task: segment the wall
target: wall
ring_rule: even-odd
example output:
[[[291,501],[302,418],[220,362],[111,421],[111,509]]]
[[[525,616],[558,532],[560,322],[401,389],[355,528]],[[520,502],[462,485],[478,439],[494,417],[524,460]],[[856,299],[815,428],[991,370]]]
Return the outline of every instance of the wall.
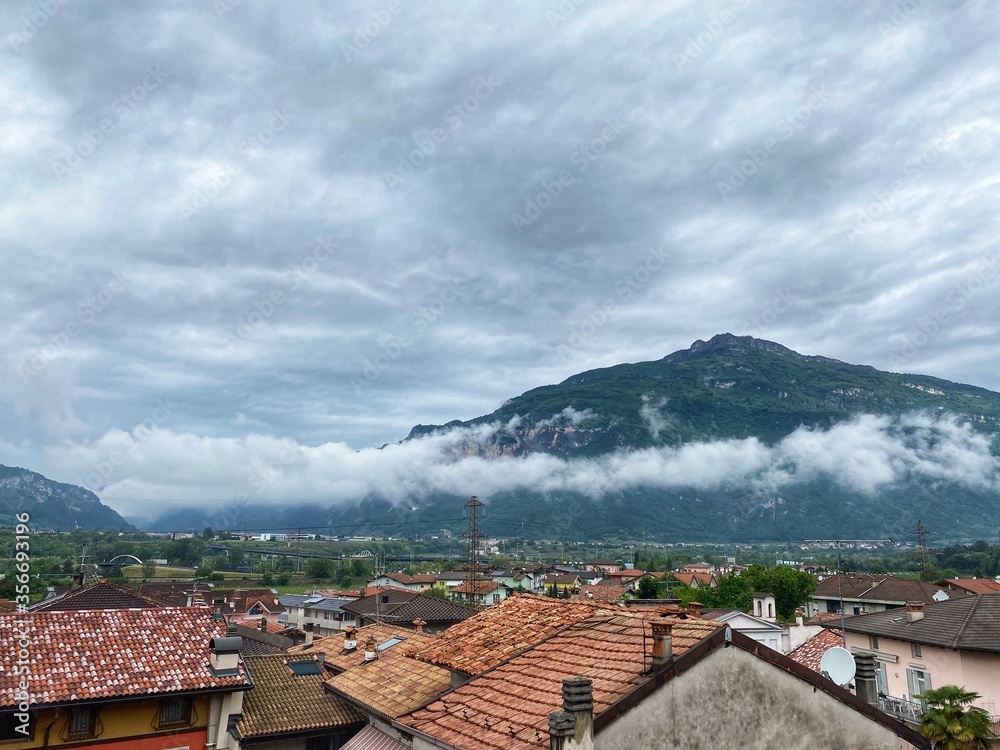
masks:
[[[595,750],[650,750],[664,748],[675,750],[714,750],[721,747],[738,747],[744,750],[768,750],[785,747],[808,747],[812,750],[882,750],[911,747],[879,724],[801,680],[737,647],[716,649],[689,671],[671,681],[605,729],[595,739]]]
[[[48,734],[48,747],[74,746],[86,742],[87,748],[126,748],[138,750],[158,750],[188,746],[192,748],[203,748],[208,739],[206,729],[209,717],[209,699],[205,697],[195,698],[192,718],[196,720],[193,726],[185,729],[167,729],[157,732],[153,727],[153,723],[158,714],[160,703],[156,700],[126,701],[98,706],[98,717],[104,731],[94,741],[62,740],[60,736],[66,728],[70,713],[69,708],[35,710],[35,730],[33,739],[26,742],[2,742],[3,750],[17,750],[45,747],[46,728],[56,720]]]

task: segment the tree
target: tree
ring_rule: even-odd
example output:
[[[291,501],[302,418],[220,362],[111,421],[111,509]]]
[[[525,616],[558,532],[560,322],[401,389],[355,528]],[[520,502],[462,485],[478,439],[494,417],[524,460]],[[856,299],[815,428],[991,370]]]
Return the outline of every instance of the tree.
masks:
[[[276,582],[278,586],[286,586],[290,584],[291,578],[291,574],[287,572],[281,572],[277,577]]]
[[[921,718],[920,732],[933,742],[935,747],[940,750],[986,750],[990,745],[990,740],[997,738],[992,734],[989,714],[983,709],[970,705],[980,698],[979,694],[954,685],[947,685],[937,689],[927,691],[914,697],[928,705],[928,709]]]
[[[324,558],[314,558],[307,564],[306,571],[306,575],[311,578],[320,579],[329,579],[333,576],[334,570],[334,565],[332,560]]]
[[[642,576],[639,581],[637,586],[636,597],[640,599],[655,599],[660,598],[660,586],[658,581],[651,576]]]
[[[156,565],[155,561],[152,559],[147,559],[142,566],[142,576],[144,579],[151,580],[155,577]]]

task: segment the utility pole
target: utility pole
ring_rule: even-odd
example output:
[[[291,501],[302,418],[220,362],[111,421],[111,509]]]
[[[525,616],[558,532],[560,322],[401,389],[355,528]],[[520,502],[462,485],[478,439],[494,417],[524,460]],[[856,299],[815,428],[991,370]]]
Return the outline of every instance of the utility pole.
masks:
[[[470,573],[466,580],[469,587],[469,591],[466,596],[467,601],[475,603],[479,580],[479,552],[480,540],[485,536],[478,528],[478,510],[485,505],[478,500],[477,496],[471,496],[470,501],[463,506],[469,509],[469,529],[461,536],[467,540],[468,546],[467,556]]]
[[[916,528],[909,533],[916,534],[920,553],[921,580],[926,581],[929,576],[929,570],[927,562],[926,537],[929,532],[922,524],[919,519]]]

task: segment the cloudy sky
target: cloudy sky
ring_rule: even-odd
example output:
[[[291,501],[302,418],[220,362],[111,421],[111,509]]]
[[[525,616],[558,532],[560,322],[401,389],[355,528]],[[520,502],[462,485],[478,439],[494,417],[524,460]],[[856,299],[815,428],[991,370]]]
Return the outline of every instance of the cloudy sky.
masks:
[[[148,500],[224,499],[246,491],[253,467],[282,467],[261,497],[357,498],[394,473],[372,447],[403,439],[413,425],[479,417],[526,390],[597,366],[654,359],[723,331],[769,338],[797,350],[896,371],[920,372],[1000,390],[994,348],[1000,337],[1000,248],[996,244],[1000,163],[1000,10],[991,2],[834,3],[551,1],[516,3],[275,3],[252,0],[154,3],[9,0],[0,19],[0,237],[5,269],[0,306],[0,460],[93,488],[114,507],[131,512]]]

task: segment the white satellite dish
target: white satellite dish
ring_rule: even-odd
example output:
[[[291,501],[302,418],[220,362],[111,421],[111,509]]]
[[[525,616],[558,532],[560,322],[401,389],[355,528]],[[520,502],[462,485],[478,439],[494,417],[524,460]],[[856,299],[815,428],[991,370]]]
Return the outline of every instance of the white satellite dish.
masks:
[[[839,686],[845,686],[854,678],[856,671],[856,665],[852,654],[846,649],[842,647],[833,647],[825,652],[821,658],[820,671]]]

